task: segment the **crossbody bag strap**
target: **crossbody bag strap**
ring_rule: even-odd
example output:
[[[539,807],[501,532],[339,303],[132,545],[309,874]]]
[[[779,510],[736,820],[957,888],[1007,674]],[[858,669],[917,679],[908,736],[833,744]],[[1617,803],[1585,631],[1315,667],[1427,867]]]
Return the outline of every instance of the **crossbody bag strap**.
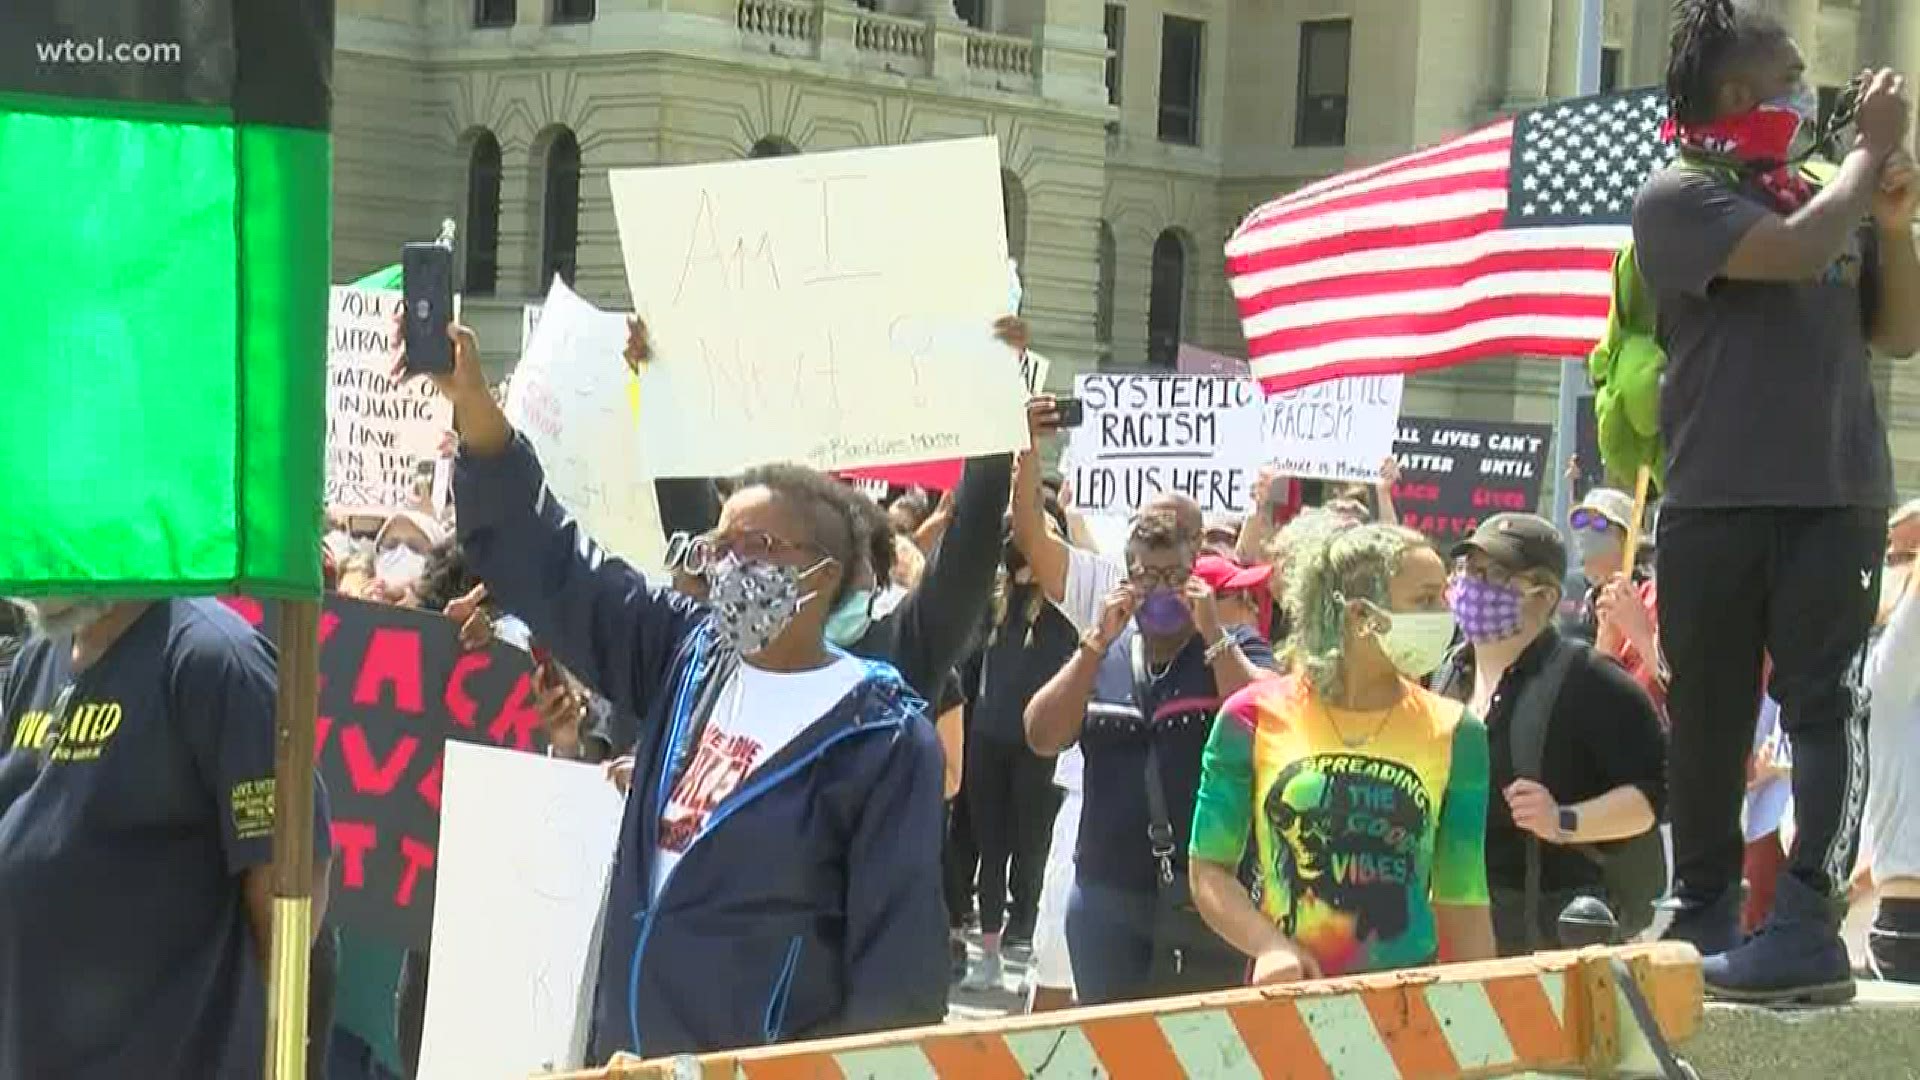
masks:
[[[1561,638],[1541,671],[1519,694],[1510,720],[1510,745],[1515,775],[1524,778],[1540,781],[1545,743],[1554,707],[1569,670],[1584,646]],[[1542,949],[1540,922],[1542,841],[1529,833],[1526,837],[1525,883],[1523,911],[1530,949]]]
[[[1175,883],[1173,859],[1177,851],[1174,833],[1160,769],[1156,743],[1152,733],[1151,680],[1147,670],[1144,639],[1136,634],[1130,642],[1130,658],[1134,703],[1147,721],[1147,749],[1144,777],[1149,813],[1148,836],[1151,852],[1157,864],[1160,885],[1165,888]]]

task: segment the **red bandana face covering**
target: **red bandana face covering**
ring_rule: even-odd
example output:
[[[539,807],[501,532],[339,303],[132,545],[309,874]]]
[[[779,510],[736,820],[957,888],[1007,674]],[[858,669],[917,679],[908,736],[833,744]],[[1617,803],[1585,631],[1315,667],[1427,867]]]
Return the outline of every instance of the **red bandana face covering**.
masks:
[[[1682,153],[1706,163],[1735,166],[1745,175],[1756,175],[1759,183],[1783,213],[1795,211],[1812,197],[1814,189],[1789,162],[1794,139],[1803,121],[1796,111],[1770,102],[1744,113],[1703,124],[1678,124],[1670,117],[1661,128],[1662,139],[1675,142]]]

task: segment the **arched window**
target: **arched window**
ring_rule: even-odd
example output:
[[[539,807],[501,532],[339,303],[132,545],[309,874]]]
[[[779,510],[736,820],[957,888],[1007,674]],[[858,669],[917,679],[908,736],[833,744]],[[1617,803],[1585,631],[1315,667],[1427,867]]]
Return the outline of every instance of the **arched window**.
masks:
[[[748,151],[748,158],[763,158],[795,154],[799,152],[798,148],[787,139],[777,136],[766,136],[756,141]]]
[[[1174,367],[1183,330],[1184,302],[1186,298],[1186,245],[1176,230],[1170,228],[1163,231],[1156,240],[1152,251],[1148,322],[1148,364],[1169,369]]]
[[[462,249],[464,253],[464,292],[468,295],[491,296],[496,291],[498,275],[498,237],[501,184],[501,151],[498,141],[490,131],[482,129],[473,137],[469,153],[466,219]]]
[[[1103,345],[1111,345],[1113,337],[1115,277],[1117,265],[1116,241],[1113,230],[1108,221],[1102,220],[1097,223],[1097,274],[1095,323],[1096,341]]]
[[[542,253],[537,291],[543,295],[555,274],[570,285],[574,283],[577,265],[578,225],[580,197],[581,155],[577,138],[569,129],[561,128],[552,135],[545,154],[542,208]]]
[[[1017,263],[1024,265],[1027,219],[1027,203],[1023,185],[1017,176],[1009,170],[1002,170],[1001,177],[1003,201],[1004,224],[1009,256]]]

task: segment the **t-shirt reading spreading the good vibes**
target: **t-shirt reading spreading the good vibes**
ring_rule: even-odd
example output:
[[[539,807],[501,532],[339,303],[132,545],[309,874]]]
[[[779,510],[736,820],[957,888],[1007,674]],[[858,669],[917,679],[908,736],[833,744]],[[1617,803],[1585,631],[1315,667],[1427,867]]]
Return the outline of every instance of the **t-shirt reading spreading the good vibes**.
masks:
[[[800,672],[772,672],[741,663],[719,696],[692,760],[675,783],[663,811],[652,875],[652,894],[657,897],[670,874],[714,811],[757,767],[785,747],[802,731],[822,717],[861,681],[864,669],[858,661],[843,655],[823,668]]]
[[[1484,726],[1455,702],[1415,688],[1386,714],[1331,711],[1302,678],[1291,676],[1254,684],[1227,700],[1206,749],[1190,848],[1192,858],[1238,867],[1250,828],[1255,838],[1264,912],[1290,937],[1313,955],[1327,976],[1428,964],[1438,955],[1432,904],[1485,905],[1488,901],[1483,855],[1490,763]]]

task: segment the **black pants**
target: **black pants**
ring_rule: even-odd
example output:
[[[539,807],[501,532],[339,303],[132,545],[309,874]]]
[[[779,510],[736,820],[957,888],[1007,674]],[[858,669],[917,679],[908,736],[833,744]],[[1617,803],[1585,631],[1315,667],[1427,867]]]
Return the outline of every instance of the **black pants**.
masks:
[[[418,1075],[424,1030],[424,1013],[430,969],[429,952],[410,949],[404,956],[396,996],[396,1030],[405,1074],[410,1080]]]
[[[963,777],[962,789],[948,804],[948,819],[943,854],[943,884],[950,929],[959,930],[974,911],[973,895],[979,860],[979,856],[972,829],[970,812],[968,807],[967,782]]]
[[[1690,902],[1709,902],[1740,883],[1743,846],[1739,817],[1766,659],[1773,664],[1768,688],[1781,707],[1782,726],[1792,743],[1797,836],[1787,869],[1820,894],[1839,896],[1851,874],[1865,794],[1867,701],[1862,685],[1866,641],[1875,615],[1886,536],[1886,513],[1875,509],[1669,510],[1662,512],[1658,540],[1658,622],[1670,674],[1669,806],[1678,892]]]
[[[1054,819],[1061,795],[1052,783],[1056,759],[1037,755],[1023,743],[977,736],[969,742],[966,777],[973,834],[979,850],[978,900],[982,933],[996,933],[1008,927],[1008,891],[1011,883],[1011,927],[1017,937],[1029,938],[1033,932]]]
[[[1920,899],[1882,898],[1868,940],[1871,968],[1878,977],[1887,981],[1920,984]]]

